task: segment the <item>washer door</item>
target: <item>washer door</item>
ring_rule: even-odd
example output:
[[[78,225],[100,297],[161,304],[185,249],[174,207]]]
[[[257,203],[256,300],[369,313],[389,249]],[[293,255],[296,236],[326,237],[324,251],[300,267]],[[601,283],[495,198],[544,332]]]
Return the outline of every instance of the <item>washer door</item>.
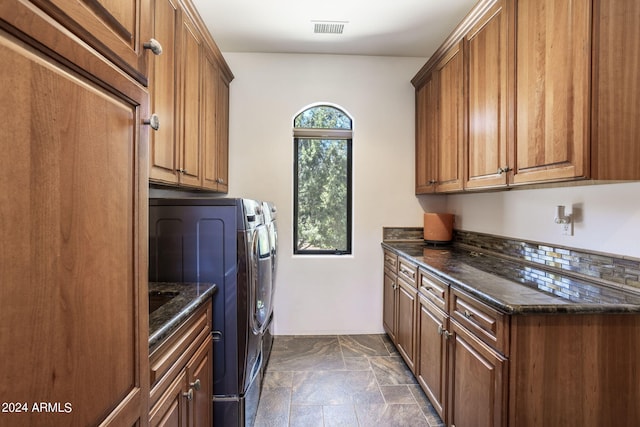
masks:
[[[254,230],[251,248],[251,278],[249,290],[250,294],[250,306],[252,311],[251,320],[252,329],[255,334],[262,334],[266,328],[269,317],[272,311],[272,265],[271,260],[272,254],[270,245],[268,227],[261,225]]]

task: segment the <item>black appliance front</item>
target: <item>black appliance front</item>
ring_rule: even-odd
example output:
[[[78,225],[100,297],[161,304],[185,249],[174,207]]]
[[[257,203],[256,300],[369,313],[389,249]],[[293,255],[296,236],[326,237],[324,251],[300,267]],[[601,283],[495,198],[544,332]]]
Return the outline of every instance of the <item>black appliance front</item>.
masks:
[[[150,235],[150,281],[188,282],[193,281],[218,283],[219,289],[213,300],[213,319],[212,333],[214,357],[213,376],[214,425],[243,427],[253,425],[260,395],[262,358],[262,332],[251,327],[256,317],[252,309],[257,303],[250,290],[252,280],[257,280],[257,274],[252,269],[252,254],[255,250],[257,233],[254,224],[259,218],[255,213],[245,214],[246,201],[241,199],[150,199],[149,213]]]

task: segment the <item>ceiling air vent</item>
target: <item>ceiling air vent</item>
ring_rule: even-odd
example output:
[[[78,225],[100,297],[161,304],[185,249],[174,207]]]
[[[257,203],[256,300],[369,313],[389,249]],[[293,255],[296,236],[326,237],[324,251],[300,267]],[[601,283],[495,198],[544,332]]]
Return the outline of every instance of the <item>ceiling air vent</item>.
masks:
[[[321,34],[343,34],[344,27],[347,21],[312,21],[314,24],[314,33]]]

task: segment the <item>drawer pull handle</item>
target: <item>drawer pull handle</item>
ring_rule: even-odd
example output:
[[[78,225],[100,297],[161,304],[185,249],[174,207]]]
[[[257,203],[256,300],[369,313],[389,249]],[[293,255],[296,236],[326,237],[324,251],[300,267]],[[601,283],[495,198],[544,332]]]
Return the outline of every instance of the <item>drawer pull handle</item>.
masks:
[[[188,401],[192,401],[193,399],[193,388],[191,388],[186,392],[182,393],[182,396],[186,398]]]
[[[473,315],[474,314],[465,309],[463,313],[464,317],[468,319],[470,319]]]
[[[413,277],[411,278],[415,278],[415,273],[413,271],[402,268],[401,267],[401,272],[407,275]]]

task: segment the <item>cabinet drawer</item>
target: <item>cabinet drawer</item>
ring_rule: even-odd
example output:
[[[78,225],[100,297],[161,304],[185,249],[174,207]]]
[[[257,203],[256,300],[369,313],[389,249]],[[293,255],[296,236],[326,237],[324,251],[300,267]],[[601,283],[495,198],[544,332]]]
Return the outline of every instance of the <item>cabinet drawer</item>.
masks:
[[[413,286],[416,287],[417,283],[417,266],[402,257],[398,257],[398,276],[403,278]]]
[[[392,252],[385,250],[384,251],[384,268],[395,274],[397,274],[398,268],[398,256]]]
[[[448,311],[449,289],[449,285],[430,273],[422,269],[419,269],[418,274],[418,289],[421,294],[422,295],[429,300],[442,311],[446,312]]]
[[[451,289],[450,316],[460,324],[466,328],[483,341],[504,355],[508,355],[509,351],[508,346],[508,316],[490,307],[467,294],[457,289]]]

